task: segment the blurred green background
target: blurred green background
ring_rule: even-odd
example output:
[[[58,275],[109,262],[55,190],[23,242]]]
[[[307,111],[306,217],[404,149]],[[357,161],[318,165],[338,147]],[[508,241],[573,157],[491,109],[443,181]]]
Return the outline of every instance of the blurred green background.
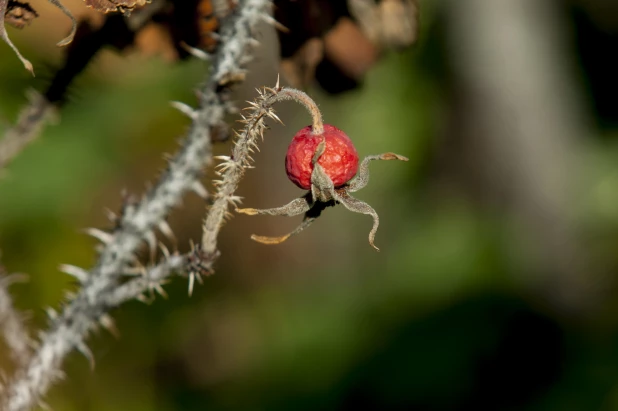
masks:
[[[118,339],[102,331],[89,340],[97,362],[94,372],[84,358],[75,352],[66,361],[67,378],[52,389],[47,402],[56,410],[345,410],[362,408],[380,410],[618,410],[618,307],[615,302],[618,261],[618,66],[612,61],[618,49],[618,13],[610,1],[515,2],[474,0],[469,2],[423,1],[420,41],[411,51],[385,53],[358,89],[332,97],[315,85],[307,91],[317,99],[326,120],[350,134],[361,156],[391,151],[410,157],[409,163],[377,162],[371,165],[371,182],[357,197],[371,204],[382,218],[376,241],[382,252],[376,254],[366,242],[371,219],[339,208],[329,209],[309,230],[279,246],[267,246],[250,241],[250,234],[277,235],[288,232],[299,219],[236,216],[223,227],[216,273],[188,299],[186,281],[177,278],[165,288],[170,296],[147,305],[133,301],[113,313],[121,333]],[[103,209],[119,209],[122,189],[141,194],[164,165],[163,153],[173,153],[189,122],[167,104],[173,99],[196,105],[194,91],[207,69],[199,62],[171,63],[132,52],[119,53],[103,51],[73,86],[56,122],[12,163],[0,183],[0,246],[3,264],[12,272],[27,272],[31,281],[10,287],[19,309],[27,312],[32,333],[47,324],[43,307],[60,305],[64,291],[76,286],[56,269],[61,262],[89,268],[96,261],[95,242],[79,231],[86,227],[110,228]],[[63,55],[54,45],[68,28],[66,18],[44,3],[37,7],[42,17],[27,29],[8,33],[38,71],[33,80],[6,46],[0,46],[0,131],[17,117],[28,88],[44,90]],[[283,156],[292,134],[310,121],[302,109],[289,102],[277,110],[287,126],[274,125],[239,190],[246,207],[274,207],[302,194],[284,175]],[[270,28],[264,27],[261,47],[246,82],[235,96],[239,104],[254,97],[254,88],[275,83],[278,47]],[[199,240],[205,202],[191,194],[169,220],[183,252],[191,239]],[[534,13],[500,14],[509,2]],[[0,346],[0,365],[11,367],[4,346]],[[66,2],[78,15],[85,9],[79,0]],[[217,154],[229,153],[230,142],[216,147]]]

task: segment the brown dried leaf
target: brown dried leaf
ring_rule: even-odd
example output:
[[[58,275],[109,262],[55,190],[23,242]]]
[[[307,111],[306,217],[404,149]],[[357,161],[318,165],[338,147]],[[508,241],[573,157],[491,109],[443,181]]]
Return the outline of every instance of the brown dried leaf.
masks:
[[[38,13],[27,3],[23,3],[18,1],[9,0],[4,16],[5,22],[14,27],[20,29],[30,24],[34,18],[38,17]]]
[[[119,11],[120,12],[130,12],[135,8],[144,6],[152,0],[84,0],[85,4],[90,7],[100,12],[106,13]]]

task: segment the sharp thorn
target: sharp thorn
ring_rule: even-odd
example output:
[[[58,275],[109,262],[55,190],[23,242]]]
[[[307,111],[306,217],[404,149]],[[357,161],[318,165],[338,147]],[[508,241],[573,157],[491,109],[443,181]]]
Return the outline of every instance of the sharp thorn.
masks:
[[[85,232],[85,233],[97,239],[106,245],[113,241],[114,236],[111,234],[102,230],[95,228],[89,228],[83,231]]]
[[[86,344],[82,341],[81,341],[76,344],[76,349],[86,357],[90,364],[91,370],[94,370],[95,366],[95,361],[94,356],[91,351]]]
[[[207,199],[208,197],[208,193],[206,189],[203,184],[199,181],[195,181],[192,185],[191,187],[194,192],[200,197],[203,199]]]
[[[177,101],[173,101],[169,103],[171,104],[170,105],[178,110],[182,113],[186,115],[194,121],[197,117],[197,111],[188,105],[184,103]]]
[[[158,227],[161,233],[171,241],[176,244],[176,238],[171,228],[167,222],[163,220],[163,221],[159,222]]]
[[[60,271],[73,277],[77,279],[81,283],[85,282],[89,278],[89,273],[85,269],[72,265],[66,264],[62,264],[58,267],[59,271]]]

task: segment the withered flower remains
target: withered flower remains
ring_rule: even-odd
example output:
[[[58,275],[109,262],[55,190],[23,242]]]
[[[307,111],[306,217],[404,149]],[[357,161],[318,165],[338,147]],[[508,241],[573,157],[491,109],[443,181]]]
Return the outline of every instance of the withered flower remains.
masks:
[[[379,225],[379,217],[375,210],[366,203],[351,196],[350,194],[364,188],[369,180],[369,163],[373,160],[396,160],[409,161],[406,157],[393,153],[366,156],[358,167],[358,154],[349,137],[341,130],[331,125],[322,123],[321,114],[312,99],[299,90],[275,88],[274,92],[286,95],[282,98],[292,99],[304,105],[312,113],[313,125],[301,129],[294,137],[288,149],[286,157],[286,171],[291,181],[301,188],[311,190],[304,195],[281,207],[266,209],[243,208],[235,211],[250,215],[265,214],[270,215],[293,216],[304,214],[303,222],[293,231],[280,237],[269,237],[253,235],[251,239],[266,244],[278,244],[297,234],[312,224],[325,208],[341,204],[351,211],[372,216],[373,226],[369,234],[369,244],[379,251],[373,242]]]

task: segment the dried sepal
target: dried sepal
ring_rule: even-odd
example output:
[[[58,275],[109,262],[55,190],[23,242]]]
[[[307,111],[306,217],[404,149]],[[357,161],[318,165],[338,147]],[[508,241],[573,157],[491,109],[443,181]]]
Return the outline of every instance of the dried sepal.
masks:
[[[296,199],[285,205],[280,207],[267,209],[256,209],[250,208],[240,209],[236,209],[237,212],[249,215],[259,215],[286,216],[295,216],[307,212],[311,207],[312,203],[307,195]]]
[[[57,43],[59,47],[68,45],[72,42],[75,36],[77,29],[77,21],[70,11],[58,0],[48,0],[50,3],[62,11],[65,15],[71,19],[71,30],[68,36],[64,39]]]
[[[340,190],[337,194],[337,202],[341,204],[346,208],[351,211],[358,213],[366,214],[372,216],[373,220],[373,225],[368,237],[370,245],[377,251],[380,249],[374,244],[375,235],[377,231],[379,224],[379,217],[375,210],[370,206],[366,203],[351,196],[344,190]]]
[[[358,174],[351,180],[347,184],[348,188],[347,189],[348,192],[355,192],[363,188],[368,184],[369,180],[369,163],[374,160],[393,160],[408,161],[408,158],[394,153],[389,152],[378,155],[371,155],[364,158],[359,168]]]

